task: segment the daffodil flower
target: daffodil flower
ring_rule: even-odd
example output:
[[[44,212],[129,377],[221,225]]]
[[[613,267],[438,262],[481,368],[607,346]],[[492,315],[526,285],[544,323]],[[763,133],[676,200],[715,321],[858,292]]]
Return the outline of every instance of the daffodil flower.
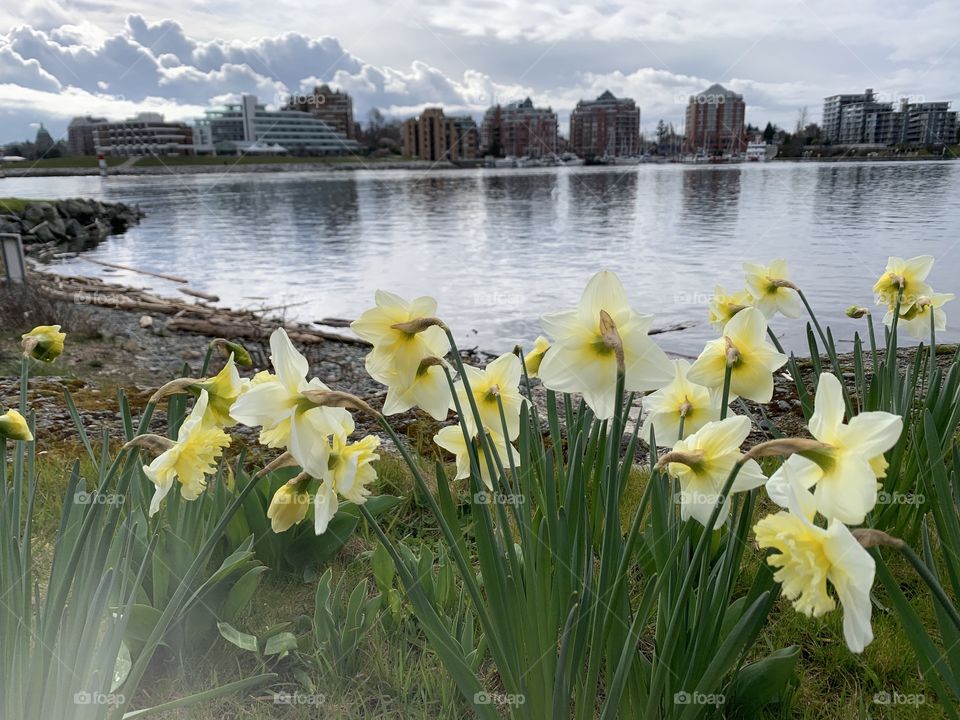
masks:
[[[64,350],[66,334],[60,331],[61,325],[54,325],[50,326],[37,326],[28,333],[21,335],[24,354],[44,362],[53,362]]]
[[[249,381],[241,378],[235,364],[234,356],[231,354],[221,371],[214,377],[200,381],[190,388],[192,393],[197,394],[202,391],[206,391],[209,397],[209,401],[207,413],[209,422],[224,428],[237,424],[230,414],[232,406],[249,385]]]
[[[542,335],[537,337],[531,350],[524,357],[524,365],[529,378],[534,378],[538,377],[539,369],[542,362],[543,358],[550,347],[550,343],[548,339]]]
[[[782,585],[784,595],[790,600],[797,611],[812,617],[820,617],[836,608],[836,603],[828,590],[828,583],[833,586],[843,608],[843,630],[846,643],[851,651],[860,653],[872,640],[870,593],[875,575],[875,562],[842,521],[834,518],[825,529],[813,524],[813,514],[803,496],[810,494],[795,481],[788,481],[785,486],[788,510],[766,516],[756,524],[754,530],[759,547],[776,550],[767,557],[768,564],[775,569],[774,579]]]
[[[602,271],[591,277],[577,308],[542,316],[541,323],[547,334],[553,338],[553,345],[543,358],[538,372],[545,387],[556,391],[581,393],[599,420],[611,419],[615,409],[618,366],[621,352],[627,392],[654,390],[666,385],[673,376],[673,368],[665,353],[647,336],[653,316],[637,313],[630,307],[624,288],[615,273]]]
[[[437,308],[437,300],[426,296],[417,298],[409,302],[394,294],[379,289],[375,296],[376,306],[364,312],[350,325],[356,334],[373,344],[373,349],[366,359],[366,368],[371,377],[384,384],[389,384],[384,377],[397,374],[402,384],[411,384],[422,361],[429,357],[443,357],[449,350],[449,340],[435,316]]]
[[[932,295],[932,291],[925,281],[931,270],[934,262],[934,256],[924,255],[908,259],[893,256],[889,257],[885,271],[876,282],[873,288],[878,305],[885,305],[890,310],[894,309],[902,288],[901,312],[914,304],[920,297]]]
[[[929,339],[931,330],[931,313],[933,316],[933,330],[939,332],[946,330],[946,315],[942,308],[945,303],[952,301],[956,296],[952,293],[941,293],[931,292],[931,294],[918,297],[914,303],[901,311],[898,327],[905,329],[911,336],[917,339]],[[892,325],[894,310],[889,308],[884,318],[884,323],[888,326]]]
[[[722,500],[721,508],[716,520],[717,525],[724,522],[729,514],[730,497],[720,497],[725,484],[734,466],[741,458],[740,447],[750,432],[750,419],[744,416],[735,416],[719,421],[709,422],[688,438],[678,441],[672,450],[661,458],[660,464],[667,466],[669,474],[680,482],[681,519],[686,520],[692,517],[705,526],[715,505]],[[764,484],[766,478],[755,460],[750,459],[744,462],[729,492],[748,491]]]
[[[274,533],[282,533],[304,520],[310,507],[310,496],[306,488],[306,483],[310,477],[303,473],[301,475],[284,484],[275,492],[267,511],[267,518],[271,520],[271,528]]]
[[[722,337],[707,343],[701,354],[693,364],[687,374],[688,381],[713,388],[723,388],[726,367],[731,367],[730,391],[734,394],[761,403],[770,402],[773,391],[773,372],[786,363],[787,357],[776,350],[766,339],[767,323],[763,313],[754,308],[747,308],[737,313],[724,328]]]
[[[709,311],[709,320],[712,326],[718,331],[722,331],[723,327],[739,312],[745,308],[753,306],[753,298],[748,290],[730,293],[718,284],[715,288],[711,301]]]
[[[882,455],[897,443],[902,431],[902,417],[882,411],[865,412],[853,417],[848,425],[844,423],[845,407],[840,381],[832,374],[822,373],[819,378],[815,400],[815,409],[809,423],[809,430],[821,447],[792,454],[773,475],[767,485],[768,496],[783,507],[787,507],[790,475],[804,488],[814,488],[813,494],[816,510],[826,518],[852,525],[860,524],[877,502],[878,478],[885,472],[886,462]]]
[[[462,428],[458,426],[448,426],[441,429],[434,437],[434,441],[438,446],[447,450],[456,456],[456,480],[467,479],[471,476],[470,450],[465,440]],[[512,448],[508,451],[507,444],[500,433],[489,432],[488,436],[491,449],[499,459],[500,464],[505,468],[509,468],[511,454],[513,459],[513,466],[519,466],[520,462],[519,454]],[[475,445],[478,456],[480,479],[488,490],[493,490],[493,478],[499,471],[495,460],[493,468],[488,466],[485,453],[475,437],[472,441]]]
[[[519,391],[519,384],[522,372],[521,360],[516,355],[509,353],[500,356],[491,362],[482,370],[465,364],[464,370],[483,428],[495,434],[503,435],[503,424],[500,413],[500,403],[502,403],[509,441],[515,440],[519,433],[520,413],[524,398]],[[476,423],[463,380],[459,380],[455,385],[457,395],[468,429],[473,436],[477,433]]]
[[[649,439],[651,426],[660,445],[671,446],[680,438],[681,419],[683,428],[683,439],[702,428],[706,423],[720,419],[721,399],[717,391],[692,382],[688,379],[687,374],[691,366],[687,360],[674,360],[675,374],[674,378],[669,384],[644,398],[643,405],[648,412],[641,434],[644,438]]]
[[[0,440],[7,438],[12,440],[29,442],[34,440],[34,436],[31,432],[26,420],[16,409],[9,409],[0,416]]]
[[[376,477],[376,471],[372,464],[380,456],[375,452],[380,442],[376,436],[367,436],[357,442],[349,443],[345,434],[339,433],[331,437],[328,458],[328,465],[314,499],[314,510],[315,532],[318,536],[325,532],[339,507],[339,496],[358,505],[365,503],[370,493],[368,486]]]
[[[218,427],[205,423],[204,418],[208,404],[208,394],[203,390],[190,414],[181,425],[176,441],[160,454],[148,465],[143,467],[143,471],[156,487],[151,503],[149,513],[151,517],[159,510],[160,504],[173,486],[175,479],[180,481],[182,497],[187,500],[196,500],[206,487],[206,476],[213,473],[223,448],[230,444],[230,437]]]
[[[296,351],[283,328],[279,328],[272,333],[270,340],[272,364],[276,373],[258,373],[251,383],[249,390],[241,395],[230,409],[230,414],[237,422],[249,426],[261,426],[260,441],[270,447],[286,447],[303,470],[313,477],[322,477],[327,468],[329,456],[329,437],[336,433],[350,434],[355,429],[352,417],[345,408],[317,406],[306,398],[303,392],[329,389],[318,379],[305,380],[310,366],[306,358]]]
[[[754,304],[767,318],[771,318],[778,312],[789,318],[797,318],[803,313],[803,306],[797,288],[789,281],[787,263],[783,260],[774,260],[768,266],[752,263],[744,263],[743,268],[746,274],[747,288],[754,298]]]
[[[380,376],[388,387],[382,411],[387,416],[403,412],[418,406],[439,422],[446,418],[451,404],[451,389],[444,369],[445,361],[439,358],[429,357],[422,360],[411,382],[403,382],[398,371],[392,368],[385,370]]]

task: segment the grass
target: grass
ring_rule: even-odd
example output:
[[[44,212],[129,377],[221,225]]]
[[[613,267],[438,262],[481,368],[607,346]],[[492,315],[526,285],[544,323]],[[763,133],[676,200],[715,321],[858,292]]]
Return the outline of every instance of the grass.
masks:
[[[12,213],[21,213],[29,206],[37,203],[52,202],[51,200],[20,198],[9,197],[7,198],[0,198],[0,211]]]
[[[57,158],[43,158],[36,160],[29,160],[14,162],[6,162],[1,165],[5,169],[56,168],[98,168],[98,158],[94,156],[70,156]],[[121,164],[128,158],[111,156],[105,158],[109,167]]]

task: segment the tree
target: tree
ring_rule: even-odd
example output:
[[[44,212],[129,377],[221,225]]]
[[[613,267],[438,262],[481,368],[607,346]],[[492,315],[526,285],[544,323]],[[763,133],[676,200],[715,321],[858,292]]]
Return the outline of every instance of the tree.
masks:
[[[769,144],[773,142],[776,136],[776,128],[769,120],[763,132],[763,139],[765,143]]]

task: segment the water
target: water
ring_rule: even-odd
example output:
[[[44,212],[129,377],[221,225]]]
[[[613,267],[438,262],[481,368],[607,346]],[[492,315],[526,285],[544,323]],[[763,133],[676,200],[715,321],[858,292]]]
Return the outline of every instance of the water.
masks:
[[[851,303],[873,305],[870,289],[890,255],[935,254],[937,261],[930,281],[939,292],[957,291],[960,163],[798,164],[780,163],[721,166],[643,165],[634,167],[416,172],[396,170],[327,173],[261,174],[234,172],[204,175],[31,178],[0,179],[0,196],[55,198],[81,196],[140,204],[147,214],[141,225],[89,252],[89,257],[187,277],[192,287],[219,296],[223,305],[242,308],[288,305],[287,316],[306,321],[332,317],[352,319],[371,304],[375,288],[386,288],[407,297],[428,293],[439,300],[439,313],[454,329],[463,345],[504,352],[518,342],[529,344],[539,331],[539,314],[573,306],[591,273],[605,267],[619,273],[638,311],[655,314],[654,327],[693,323],[689,329],[658,335],[658,342],[669,352],[694,356],[714,333],[706,320],[710,294],[717,283],[736,290],[743,285],[741,262],[784,258],[824,322],[831,325],[845,348],[862,321],[849,321],[842,313]],[[72,259],[58,265],[61,272],[98,276],[179,296],[173,284]],[[804,320],[777,319],[774,325],[789,349],[806,350]],[[960,320],[949,321],[944,341],[957,341]],[[945,307],[956,319],[960,302]]]

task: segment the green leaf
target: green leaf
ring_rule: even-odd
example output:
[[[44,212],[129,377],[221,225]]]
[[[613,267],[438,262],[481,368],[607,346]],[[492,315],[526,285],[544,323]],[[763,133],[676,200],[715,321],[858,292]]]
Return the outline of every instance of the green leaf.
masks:
[[[249,604],[259,585],[263,574],[269,569],[264,566],[257,566],[247,571],[229,591],[223,605],[220,615],[226,621],[232,621],[240,610],[244,608]]]
[[[289,632],[282,632],[268,638],[265,643],[264,650],[264,655],[270,656],[273,655],[283,655],[290,651],[296,650],[298,646],[296,636]]]
[[[218,622],[217,626],[222,637],[229,642],[239,648],[253,652],[258,652],[258,642],[256,637],[238,630],[228,623],[224,622]]]
[[[731,710],[734,715],[738,713],[744,717],[755,717],[764,706],[781,700],[794,674],[795,668],[800,655],[800,647],[790,646],[773,652],[761,660],[747,665],[737,672],[726,693],[732,700]]]

